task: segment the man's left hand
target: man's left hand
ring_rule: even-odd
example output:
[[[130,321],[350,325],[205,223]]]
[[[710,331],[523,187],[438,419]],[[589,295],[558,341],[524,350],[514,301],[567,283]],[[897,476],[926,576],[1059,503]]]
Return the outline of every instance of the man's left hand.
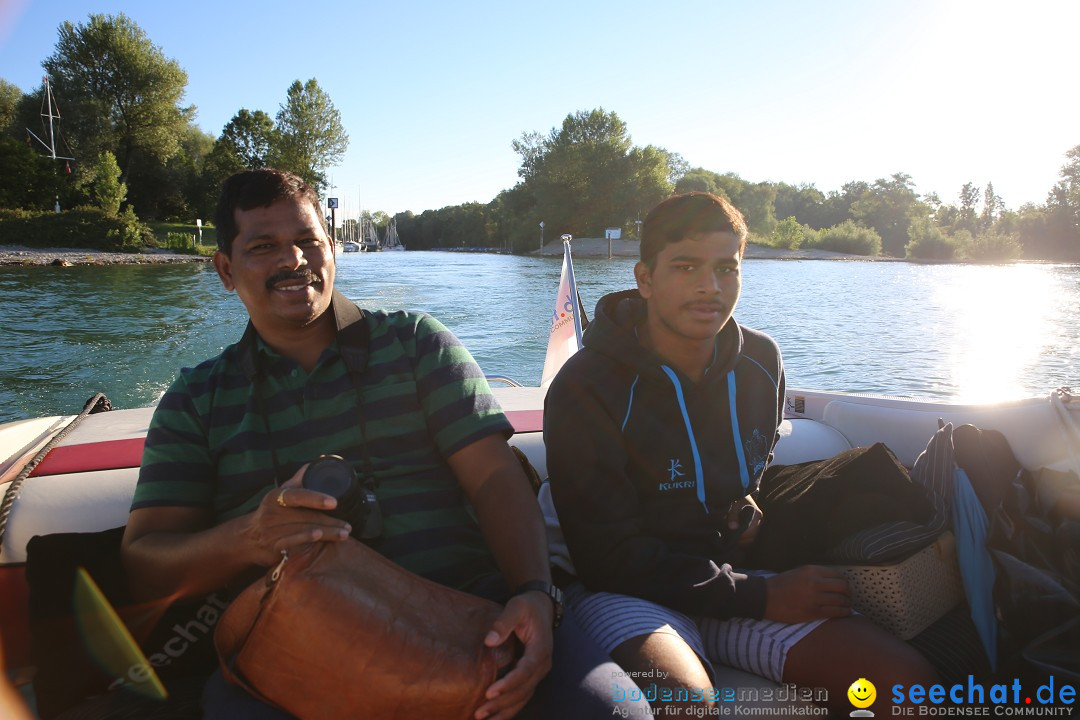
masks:
[[[530,591],[511,598],[484,640],[486,646],[495,647],[506,641],[511,635],[515,635],[524,646],[524,653],[510,672],[491,685],[485,693],[485,701],[474,714],[475,720],[508,720],[516,715],[531,698],[537,685],[551,669],[553,642],[552,624],[554,611],[550,598],[538,591]]]

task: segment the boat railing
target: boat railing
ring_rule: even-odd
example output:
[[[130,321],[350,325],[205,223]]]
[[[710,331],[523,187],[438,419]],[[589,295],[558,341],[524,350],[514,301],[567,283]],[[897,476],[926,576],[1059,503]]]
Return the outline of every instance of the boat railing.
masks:
[[[504,384],[510,387],[523,387],[523,385],[515,380],[507,376],[499,374],[485,374],[485,378],[490,382],[488,383],[496,382]]]

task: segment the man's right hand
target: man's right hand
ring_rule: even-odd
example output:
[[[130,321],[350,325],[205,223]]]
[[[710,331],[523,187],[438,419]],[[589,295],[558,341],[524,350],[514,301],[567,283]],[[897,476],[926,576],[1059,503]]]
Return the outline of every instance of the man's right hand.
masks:
[[[302,487],[301,480],[307,468],[306,463],[297,473],[279,488],[272,489],[262,500],[254,512],[249,514],[243,532],[257,565],[268,567],[279,561],[283,550],[317,541],[336,542],[345,540],[351,532],[351,526],[344,520],[333,517],[325,512],[336,507],[336,499],[329,495]]]
[[[849,616],[852,612],[850,590],[847,581],[841,572],[832,568],[817,566],[804,566],[766,578],[767,593],[764,619],[789,623],[805,622],[814,620]]]

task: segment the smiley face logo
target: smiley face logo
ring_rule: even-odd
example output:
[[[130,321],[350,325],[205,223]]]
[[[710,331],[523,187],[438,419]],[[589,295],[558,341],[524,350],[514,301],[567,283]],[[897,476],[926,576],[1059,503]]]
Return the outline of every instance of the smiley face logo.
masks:
[[[876,698],[876,688],[872,683],[864,678],[861,678],[856,681],[848,688],[847,695],[850,702],[856,708],[864,709],[872,705]]]

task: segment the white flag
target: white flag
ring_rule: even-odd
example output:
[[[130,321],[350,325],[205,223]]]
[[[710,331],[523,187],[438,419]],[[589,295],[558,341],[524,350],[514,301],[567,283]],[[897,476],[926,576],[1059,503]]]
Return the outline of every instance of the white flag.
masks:
[[[571,235],[563,235],[564,255],[559,288],[552,317],[551,327],[541,383],[542,388],[548,387],[566,360],[582,347],[582,322],[578,311],[579,305],[576,283],[574,277],[570,246]]]

